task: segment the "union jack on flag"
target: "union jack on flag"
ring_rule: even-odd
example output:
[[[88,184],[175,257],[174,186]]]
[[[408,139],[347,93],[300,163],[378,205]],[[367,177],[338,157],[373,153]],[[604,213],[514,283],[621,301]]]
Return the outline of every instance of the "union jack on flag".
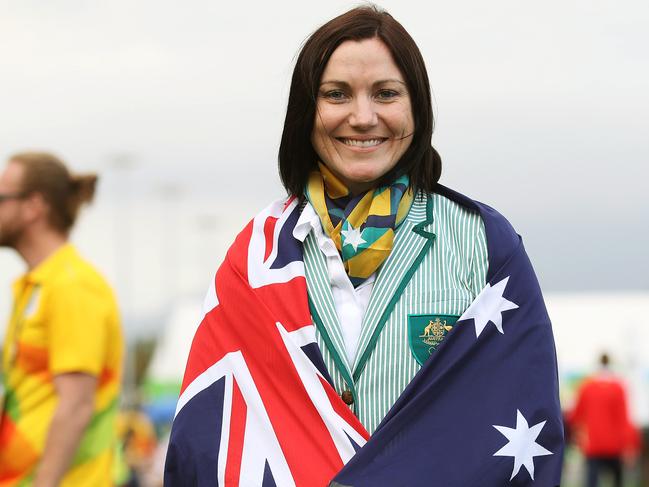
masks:
[[[272,205],[254,219],[238,236],[218,271],[205,299],[204,316],[194,338],[179,398],[166,465],[165,485],[276,486],[325,486],[367,440],[369,435],[332,387],[317,345],[308,305],[301,247],[291,234],[299,215],[298,201],[293,199]]]
[[[301,244],[292,236],[300,211],[296,199],[275,203],[254,218],[235,240],[205,299],[204,317],[194,337],[173,425],[165,470],[166,486],[338,487],[558,487],[563,454],[563,428],[559,403],[556,358],[550,322],[535,275],[520,238],[503,217],[490,208],[438,184],[438,193],[480,214],[485,226],[489,259],[488,282],[399,397],[371,437],[334,390],[317,344],[308,304]]]

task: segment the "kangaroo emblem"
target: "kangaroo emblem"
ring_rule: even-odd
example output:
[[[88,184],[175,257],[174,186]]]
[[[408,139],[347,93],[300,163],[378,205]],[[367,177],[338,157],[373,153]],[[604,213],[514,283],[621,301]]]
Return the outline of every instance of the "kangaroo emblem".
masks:
[[[440,341],[444,337],[445,333],[451,330],[453,326],[446,325],[446,321],[441,322],[439,318],[436,318],[435,321],[430,321],[428,325],[424,328],[423,333],[420,337],[426,339],[423,341],[427,343],[430,341]]]

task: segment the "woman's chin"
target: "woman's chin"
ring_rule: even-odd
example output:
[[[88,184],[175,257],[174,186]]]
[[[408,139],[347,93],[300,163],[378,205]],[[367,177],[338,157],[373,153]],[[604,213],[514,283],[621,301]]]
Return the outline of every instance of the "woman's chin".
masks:
[[[351,191],[356,194],[363,191],[366,191],[374,187],[377,181],[383,176],[384,172],[378,171],[377,170],[376,164],[372,165],[359,164],[355,167],[348,167],[344,168],[328,165],[328,167],[345,185]]]
[[[376,182],[378,178],[372,177],[365,178],[360,178],[348,179],[345,183],[348,188],[352,193],[356,194],[367,191],[375,187]]]

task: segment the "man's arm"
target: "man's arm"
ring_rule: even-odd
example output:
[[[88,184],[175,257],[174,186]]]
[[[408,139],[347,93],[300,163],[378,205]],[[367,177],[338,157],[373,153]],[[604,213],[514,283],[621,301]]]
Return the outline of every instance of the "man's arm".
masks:
[[[86,428],[92,417],[94,408],[94,395],[98,381],[95,376],[84,373],[64,373],[54,377],[54,385],[59,399],[48,432],[44,452],[37,470],[33,487],[56,487],[67,470]]]

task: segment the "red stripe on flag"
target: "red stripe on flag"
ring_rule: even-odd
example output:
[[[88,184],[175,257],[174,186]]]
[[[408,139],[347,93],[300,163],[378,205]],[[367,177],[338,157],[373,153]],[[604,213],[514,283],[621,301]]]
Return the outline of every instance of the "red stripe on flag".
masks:
[[[294,278],[286,283],[263,286],[255,289],[255,293],[259,296],[260,300],[271,312],[276,320],[283,324],[289,333],[310,324],[312,321],[307,299],[305,297],[306,279],[301,276]],[[286,296],[285,300],[278,299],[278,290],[281,289],[281,295]]]
[[[264,263],[268,258],[272,252],[273,244],[273,237],[275,228],[278,218],[272,217],[268,217],[264,224],[264,233],[266,245],[265,250],[264,259]]]
[[[184,375],[180,393],[182,394],[189,385],[201,374],[212,365],[223,357],[224,352],[217,338],[218,331],[216,328],[217,317],[221,309],[217,306],[206,315],[197,329],[192,344]],[[232,350],[226,350],[227,353]]]
[[[236,380],[233,380],[232,403],[230,422],[230,433],[225,474],[225,487],[238,487],[239,485],[245,426],[247,411],[247,407],[237,383]]]
[[[284,211],[288,208],[293,201],[297,198],[295,195],[293,195],[288,198],[284,205],[283,210]]]

